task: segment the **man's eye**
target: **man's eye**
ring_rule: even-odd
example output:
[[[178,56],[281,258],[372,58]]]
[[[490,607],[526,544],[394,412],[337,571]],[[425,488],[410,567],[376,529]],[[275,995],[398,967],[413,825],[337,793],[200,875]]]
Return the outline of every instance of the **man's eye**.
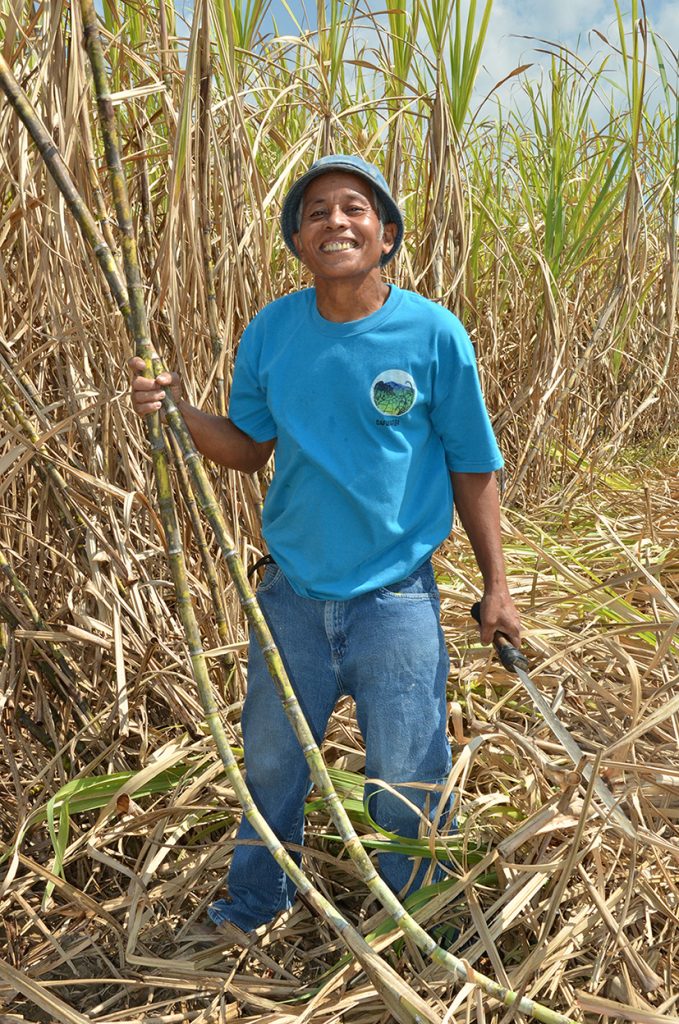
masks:
[[[364,212],[365,208],[359,205],[355,205],[348,208],[348,212],[353,213],[360,213]]]
[[[317,219],[322,216],[324,215],[325,211],[321,209],[316,209],[309,215],[311,219]]]

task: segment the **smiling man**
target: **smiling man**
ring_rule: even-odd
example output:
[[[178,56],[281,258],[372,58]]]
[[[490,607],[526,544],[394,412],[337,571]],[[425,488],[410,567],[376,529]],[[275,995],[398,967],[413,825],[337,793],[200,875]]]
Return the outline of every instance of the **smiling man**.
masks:
[[[430,558],[451,529],[453,500],[473,548],[484,582],[481,639],[488,643],[498,628],[519,645],[520,624],[505,579],[494,471],[503,465],[480,391],[472,346],[460,322],[445,308],[384,281],[381,269],[396,254],[403,237],[403,219],[379,170],[357,157],[337,155],[320,159],[289,189],[280,220],[286,244],[312,274],[315,286],[283,297],[263,309],[245,330],[236,357],[228,420],[207,414],[180,400],[176,374],[145,380],[141,360],[131,359],[133,408],[142,416],[156,410],[171,385],[199,451],[224,466],[252,473],[264,465],[275,449],[275,469],[263,508],[263,532],[271,555],[257,595],[312,731],[320,743],[337,699],[351,694],[366,748],[365,805],[382,829],[415,837],[437,813],[438,795],[452,765],[446,731],[446,682],[449,665],[439,618],[439,600]],[[256,642],[249,650],[247,694],[242,719],[247,780],[256,803],[283,842],[300,845],[303,835],[303,806],[310,782],[306,762],[279,702]],[[243,818],[229,876],[229,899],[220,899],[208,910],[212,920],[250,931],[293,904],[295,889]],[[418,887],[427,868],[395,853],[380,856],[380,873],[396,892]]]

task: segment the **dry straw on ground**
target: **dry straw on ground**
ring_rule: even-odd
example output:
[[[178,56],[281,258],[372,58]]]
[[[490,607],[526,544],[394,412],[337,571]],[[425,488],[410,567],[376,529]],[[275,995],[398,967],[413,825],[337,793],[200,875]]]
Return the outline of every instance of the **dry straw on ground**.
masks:
[[[299,283],[275,230],[275,217],[286,182],[318,152],[356,148],[382,164],[407,213],[408,236],[397,279],[456,308],[475,337],[485,388],[508,463],[505,531],[510,578],[522,609],[533,677],[582,749],[585,762],[573,766],[520,687],[477,642],[467,611],[479,585],[466,544],[456,535],[435,557],[453,666],[450,691],[461,829],[453,849],[452,882],[411,902],[410,911],[427,929],[442,921],[460,929],[450,951],[499,983],[575,1018],[677,1019],[679,891],[678,510],[676,260],[677,132],[668,52],[643,20],[619,21],[630,110],[594,130],[585,105],[603,80],[564,54],[533,99],[533,124],[470,122],[468,92],[483,43],[434,5],[388,12],[378,33],[374,14],[333,3],[317,35],[271,42],[258,38],[261,10],[206,3],[197,9],[187,54],[182,58],[170,8],[105,6],[107,50],[154,343],[197,399],[223,409],[235,343],[244,324],[265,301]],[[3,745],[0,1021],[221,1021],[234,1019],[378,1022],[392,1016],[374,985],[325,924],[303,904],[241,949],[204,940],[199,928],[206,905],[223,884],[240,810],[205,726],[179,620],[145,443],[126,406],[128,335],[75,223],[10,106],[0,105],[1,618],[0,739]],[[2,53],[55,142],[112,249],[119,243],[90,91],[79,7],[4,5]],[[502,1019],[510,1012],[432,964],[386,920],[312,792],[304,867],[314,883],[424,1002],[430,1020]],[[202,548],[192,536],[193,510],[180,508],[191,592],[222,719],[236,751],[245,678],[245,628],[224,562],[210,538]],[[350,706],[339,707],[322,751],[367,850],[385,842],[366,822],[359,800],[363,750]],[[266,480],[211,472],[243,561],[260,553],[258,511]],[[585,779],[591,766],[632,824],[633,840],[607,815]],[[665,60],[652,105],[644,49],[656,47]]]

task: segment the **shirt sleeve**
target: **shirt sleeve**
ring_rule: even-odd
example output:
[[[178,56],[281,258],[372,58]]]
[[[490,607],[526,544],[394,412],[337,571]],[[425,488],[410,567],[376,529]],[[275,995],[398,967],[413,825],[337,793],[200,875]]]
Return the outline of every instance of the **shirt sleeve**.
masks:
[[[451,471],[482,473],[500,469],[504,463],[497,444],[481,391],[473,347],[467,333],[456,319],[450,333],[443,342],[433,386],[432,423],[444,446],[447,465]]]
[[[235,361],[229,405],[229,417],[234,424],[255,441],[261,442],[273,439],[277,436],[277,429],[268,406],[266,392],[258,374],[259,352],[257,333],[253,323],[247,327],[241,339]]]

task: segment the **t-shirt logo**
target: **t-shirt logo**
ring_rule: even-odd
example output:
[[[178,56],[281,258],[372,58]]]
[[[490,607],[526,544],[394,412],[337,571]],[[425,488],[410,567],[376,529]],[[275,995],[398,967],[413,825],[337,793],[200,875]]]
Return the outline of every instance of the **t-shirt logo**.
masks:
[[[399,417],[409,412],[415,402],[417,395],[414,379],[409,373],[396,369],[389,369],[381,373],[376,377],[371,386],[371,397],[374,407],[384,416]]]

